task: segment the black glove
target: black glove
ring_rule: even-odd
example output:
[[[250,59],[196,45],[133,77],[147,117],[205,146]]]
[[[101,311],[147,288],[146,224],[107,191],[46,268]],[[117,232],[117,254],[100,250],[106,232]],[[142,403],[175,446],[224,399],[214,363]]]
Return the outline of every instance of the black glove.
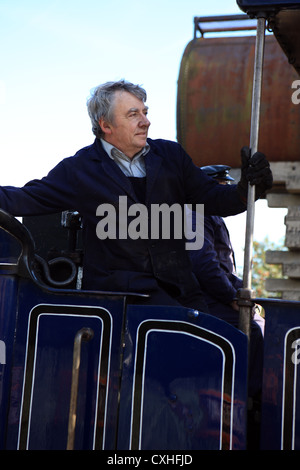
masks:
[[[241,178],[237,186],[239,194],[243,199],[247,199],[248,191],[248,182],[251,185],[255,185],[255,199],[257,200],[264,192],[272,187],[273,178],[269,163],[263,153],[259,152],[254,153],[250,159],[251,153],[249,147],[243,147],[241,150]]]

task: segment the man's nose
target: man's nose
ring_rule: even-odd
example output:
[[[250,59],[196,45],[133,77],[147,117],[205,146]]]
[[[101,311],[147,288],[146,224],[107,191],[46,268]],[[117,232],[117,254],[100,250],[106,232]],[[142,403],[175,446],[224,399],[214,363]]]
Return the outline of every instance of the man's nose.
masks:
[[[150,126],[150,122],[146,115],[142,115],[140,120],[139,125],[143,127],[144,126],[150,127],[148,126]]]

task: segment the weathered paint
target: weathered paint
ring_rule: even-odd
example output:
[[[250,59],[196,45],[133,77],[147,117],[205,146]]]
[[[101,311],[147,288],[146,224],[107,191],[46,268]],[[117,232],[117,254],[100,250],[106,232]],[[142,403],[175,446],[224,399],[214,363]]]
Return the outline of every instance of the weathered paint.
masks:
[[[185,49],[181,63],[178,84],[177,119],[177,138],[197,165],[220,164],[227,164],[234,168],[240,167],[240,148],[250,143],[250,130],[252,91],[255,45],[255,35],[245,37],[198,38],[191,41]],[[284,53],[273,36],[267,34],[265,45],[264,70],[262,90],[259,144],[259,150],[265,153],[270,161],[296,161],[300,159],[300,106],[292,103],[292,83],[300,77],[289,63]]]

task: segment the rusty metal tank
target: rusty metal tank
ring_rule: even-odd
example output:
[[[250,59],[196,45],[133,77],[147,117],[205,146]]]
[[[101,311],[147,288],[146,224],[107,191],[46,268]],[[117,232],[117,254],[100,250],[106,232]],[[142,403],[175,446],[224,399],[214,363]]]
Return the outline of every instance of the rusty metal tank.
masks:
[[[189,154],[197,165],[226,164],[234,168],[240,167],[240,150],[242,146],[249,145],[255,42],[255,36],[204,38],[196,38],[187,45],[181,61],[178,83],[177,110],[177,139]],[[300,161],[300,106],[292,103],[292,83],[300,77],[290,63],[273,35],[266,35],[260,121],[259,150],[265,153],[270,161]]]

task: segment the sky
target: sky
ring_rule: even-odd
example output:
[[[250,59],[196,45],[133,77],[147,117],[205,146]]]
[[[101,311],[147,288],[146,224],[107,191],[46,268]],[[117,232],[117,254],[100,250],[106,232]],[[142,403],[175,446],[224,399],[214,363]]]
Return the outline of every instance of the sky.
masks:
[[[0,176],[0,185],[21,186],[31,179],[42,177],[63,158],[73,155],[78,149],[91,144],[94,138],[86,108],[86,101],[92,88],[107,81],[125,79],[143,86],[148,93],[149,118],[151,122],[149,137],[176,140],[176,107],[177,85],[180,63],[185,47],[193,37],[193,17],[198,16],[241,14],[235,0],[206,1],[202,0],[138,0],[111,0],[107,2],[100,0],[0,0],[0,39],[1,49],[0,86],[0,153],[2,162]],[[267,236],[276,243],[283,239],[285,231],[284,220],[285,210],[271,209],[262,201],[257,203],[254,239],[262,240]],[[227,219],[238,263],[242,264],[244,240],[245,214]]]

